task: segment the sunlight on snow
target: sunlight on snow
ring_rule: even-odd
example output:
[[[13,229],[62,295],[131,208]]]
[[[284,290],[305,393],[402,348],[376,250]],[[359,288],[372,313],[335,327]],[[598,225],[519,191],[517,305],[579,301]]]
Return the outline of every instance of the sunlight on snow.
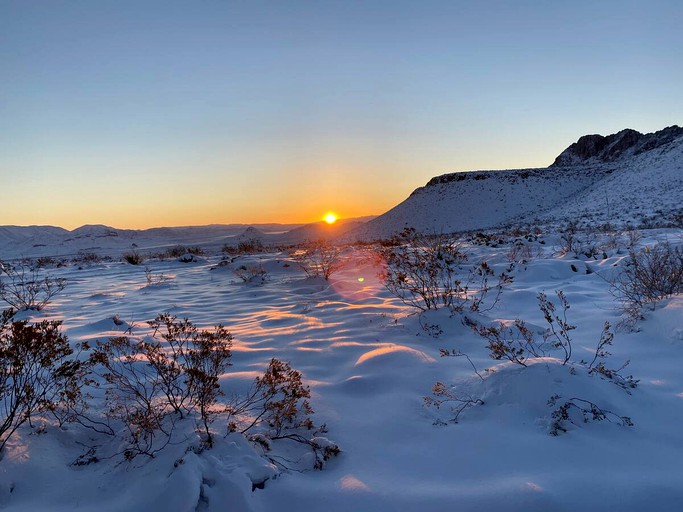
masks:
[[[370,488],[363,482],[353,475],[349,474],[341,478],[339,484],[341,489],[351,491],[370,491]]]

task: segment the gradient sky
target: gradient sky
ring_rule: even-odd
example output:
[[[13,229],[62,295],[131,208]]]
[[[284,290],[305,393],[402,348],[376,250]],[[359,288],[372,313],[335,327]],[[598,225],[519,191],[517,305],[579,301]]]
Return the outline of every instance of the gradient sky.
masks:
[[[0,224],[51,224],[70,228],[97,222],[123,228],[220,223],[303,222],[319,220],[328,209],[346,217],[383,213],[435,175],[459,170],[544,167],[579,136],[589,133],[609,134],[628,127],[645,133],[683,122],[683,1],[666,1],[366,1],[362,2],[296,1],[60,1],[0,1]]]

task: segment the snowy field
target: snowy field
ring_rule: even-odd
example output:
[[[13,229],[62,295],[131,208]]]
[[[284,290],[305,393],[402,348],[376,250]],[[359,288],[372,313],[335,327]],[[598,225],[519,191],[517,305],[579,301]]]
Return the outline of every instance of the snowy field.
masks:
[[[0,509],[8,511],[318,511],[575,511],[580,510],[679,511],[683,502],[683,296],[674,296],[643,310],[644,319],[629,323],[609,285],[628,259],[628,236],[602,237],[605,246],[593,257],[560,254],[560,238],[551,233],[516,241],[512,236],[493,237],[489,245],[467,241],[462,249],[469,255],[464,270],[484,259],[497,274],[506,270],[513,278],[492,310],[453,312],[445,308],[420,314],[388,292],[378,274],[384,266],[371,247],[344,249],[342,268],[327,280],[307,277],[288,253],[237,255],[207,254],[189,262],[150,259],[137,266],[119,260],[46,267],[45,272],[68,283],[42,311],[20,312],[18,318],[59,320],[72,345],[125,335],[149,336],[148,322],[163,312],[189,319],[204,330],[222,323],[233,335],[231,366],[219,379],[226,398],[245,391],[273,357],[291,363],[310,388],[314,422],[328,426],[324,436],[342,450],[316,471],[306,450],[274,443],[269,453],[216,420],[211,426],[216,436],[213,448],[197,450],[197,437],[190,434],[150,458],[142,455],[128,461],[111,446],[115,441],[76,424],[57,425],[48,418],[22,426],[8,442],[0,459]],[[548,326],[536,296],[544,292],[561,313],[557,290],[567,297],[572,353],[565,365],[565,350],[546,345],[539,357],[525,359],[526,365],[491,358],[487,340],[470,326],[492,327],[522,319],[539,341]],[[613,379],[589,370],[606,320],[613,326],[614,338],[604,367],[615,369],[631,362]],[[663,239],[681,245],[683,232],[679,230],[643,231],[638,248]],[[564,420],[552,414],[568,401],[576,405],[593,403],[608,416],[602,420],[571,405]],[[246,283],[234,272],[242,267],[264,269],[266,278]],[[424,397],[440,400],[450,396],[472,400],[452,422],[463,402],[428,404]],[[440,349],[468,356],[441,357]],[[440,396],[432,393],[435,383],[443,383]],[[634,388],[626,384],[628,375],[639,381]]]

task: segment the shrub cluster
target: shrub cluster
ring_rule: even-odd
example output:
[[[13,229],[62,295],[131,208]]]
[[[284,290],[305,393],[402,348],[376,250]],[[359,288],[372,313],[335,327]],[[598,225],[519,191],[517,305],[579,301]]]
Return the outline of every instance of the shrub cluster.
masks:
[[[319,240],[305,244],[293,253],[293,259],[304,271],[308,277],[321,277],[327,280],[342,267],[341,252],[341,248],[323,240]]]
[[[254,254],[262,252],[266,249],[265,248],[261,240],[255,238],[240,241],[236,246],[226,245],[222,248],[222,252],[228,254]]]
[[[486,339],[490,357],[496,360],[505,360],[527,368],[530,359],[545,357],[554,352],[560,352],[559,360],[563,366],[570,366],[570,372],[574,373],[580,368],[590,375],[597,375],[621,388],[630,394],[632,389],[637,387],[639,381],[631,375],[624,376],[621,372],[629,364],[629,360],[619,368],[609,368],[606,364],[607,357],[611,355],[607,348],[612,344],[614,336],[609,322],[605,322],[591,362],[582,360],[576,361],[573,357],[571,333],[576,327],[568,322],[567,315],[570,306],[563,291],[556,291],[557,302],[553,302],[544,293],[539,293],[537,298],[540,309],[548,326],[539,341],[535,332],[527,326],[525,322],[518,319],[511,323],[500,323],[496,326],[485,326],[478,324],[472,324],[472,328],[477,334]],[[550,434],[557,435],[567,431],[566,422],[572,423],[607,420],[625,426],[633,426],[632,421],[626,416],[620,416],[584,398],[572,397],[564,400],[558,395],[552,395],[548,401],[549,406],[556,407],[552,412]],[[457,422],[458,416],[467,408],[484,403],[479,399],[474,397],[461,395],[439,381],[432,389],[432,396],[425,397],[425,403],[438,408],[445,403],[450,404],[455,415],[452,422]],[[479,379],[483,378],[469,358],[461,352],[441,349],[441,356],[466,356]]]
[[[191,422],[195,431],[201,435],[204,448],[212,447],[216,433],[211,427],[219,419],[223,419],[225,432],[239,432],[267,450],[273,441],[288,440],[304,445],[314,453],[314,467],[321,469],[325,461],[339,452],[337,445],[315,436],[324,430],[324,425],[316,430],[311,418],[310,391],[303,383],[301,373],[282,360],[272,359],[263,375],[257,378],[247,395],[225,399],[218,379],[230,368],[232,335],[220,324],[211,330],[201,330],[188,320],[162,313],[148,323],[153,333],[141,339],[125,336],[97,342],[92,348],[84,344],[75,355],[66,337],[59,332],[60,322],[42,322],[31,325],[24,321],[13,321],[13,310],[6,310],[0,318],[0,451],[21,425],[49,413],[61,422],[72,421],[106,435],[123,438],[125,447],[121,452],[128,461],[142,454],[152,457],[170,443],[183,442],[183,429],[177,428],[184,422]],[[104,417],[91,417],[88,411],[90,393],[98,389],[104,392]],[[80,349],[91,350],[89,357],[81,357]],[[91,452],[89,461],[98,460]],[[284,462],[272,460],[284,467]]]
[[[176,421],[189,416],[194,418],[208,446],[212,446],[213,438],[209,427],[217,413],[216,402],[222,394],[217,379],[229,367],[231,334],[219,324],[214,331],[199,331],[188,319],[182,320],[164,313],[148,323],[155,330],[151,340],[137,341],[125,336],[98,342],[90,358],[93,368],[104,380],[106,413],[109,422],[123,425],[128,432],[131,445],[124,454],[128,459],[140,454],[153,455],[171,440]],[[165,342],[164,346],[156,339],[157,333]]]
[[[673,295],[683,293],[683,247],[673,245],[668,242],[662,242],[652,246],[646,247],[639,251],[631,251],[622,271],[612,283],[613,290],[618,298],[623,301],[627,309],[639,309],[647,305],[653,305],[657,302]]]
[[[77,408],[82,400],[81,388],[88,372],[86,364],[73,357],[74,351],[70,346],[66,337],[59,332],[60,321],[45,321],[31,325],[26,321],[13,321],[14,310],[4,310],[0,317],[0,451],[18,428],[25,423],[31,423],[35,417],[49,412],[60,419],[67,419],[71,411]]]
[[[124,261],[132,265],[139,265],[144,262],[144,258],[139,252],[134,250],[134,251],[123,253],[122,257]]]
[[[391,243],[381,253],[387,265],[382,275],[387,290],[405,304],[423,311],[445,307],[457,312],[463,311],[466,307],[472,311],[482,311],[488,292],[495,291],[496,295],[486,309],[492,308],[497,302],[504,286],[511,282],[512,278],[504,272],[497,276],[491,267],[484,261],[470,268],[469,272],[464,272],[463,267],[468,258],[460,243],[442,235],[428,236],[420,234],[414,228],[406,228],[402,233],[393,238]],[[496,284],[488,283],[491,278],[496,279]]]
[[[268,275],[267,272],[262,265],[258,264],[259,265],[241,265],[233,270],[234,274],[246,283],[256,283],[261,284],[265,283]]]
[[[163,252],[154,254],[154,258],[155,257],[161,260],[178,258],[183,256],[187,254],[198,256],[204,255],[204,251],[201,247],[197,246],[193,246],[187,247],[183,245],[177,245],[167,249]]]

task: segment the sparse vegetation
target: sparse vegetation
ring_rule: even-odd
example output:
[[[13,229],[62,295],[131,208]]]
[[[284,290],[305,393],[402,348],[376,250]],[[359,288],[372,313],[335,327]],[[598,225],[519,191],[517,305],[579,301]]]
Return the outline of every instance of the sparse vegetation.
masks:
[[[144,270],[147,286],[151,286],[158,285],[162,284],[170,280],[170,278],[162,273],[154,273],[150,268],[146,266]]]
[[[81,388],[88,371],[87,364],[76,359],[66,337],[59,332],[60,321],[47,321],[31,324],[27,321],[13,320],[14,311],[5,309],[0,316],[0,409],[0,452],[17,429],[25,423],[31,424],[36,417],[49,413],[59,417],[65,417],[82,402]]]
[[[255,238],[239,241],[236,246],[232,245],[224,245],[222,249],[223,253],[231,255],[236,254],[255,254],[263,252],[265,248],[261,240]]]
[[[0,260],[0,298],[16,310],[42,310],[52,299],[56,295],[64,289],[67,283],[66,279],[53,277],[24,262],[20,262],[16,267]]]
[[[599,406],[591,401],[585,399],[574,397],[562,400],[560,395],[555,394],[550,397],[548,401],[548,407],[555,407],[558,403],[562,402],[557,408],[552,411],[551,416],[552,421],[549,432],[551,436],[557,436],[568,431],[567,424],[574,424],[587,423],[591,421],[607,421],[611,423],[616,423],[622,426],[634,426],[631,418],[627,416],[621,416]]]
[[[139,252],[135,251],[130,251],[132,252],[127,252],[122,255],[123,260],[128,263],[132,265],[139,265],[144,262],[144,258]]]
[[[187,247],[183,245],[178,245],[171,247],[162,252],[154,254],[154,257],[161,260],[172,259],[176,259],[181,257],[187,254],[198,256],[204,255],[204,251],[201,247],[197,246],[193,246]]]
[[[578,226],[575,222],[570,222],[561,233],[561,244],[559,250],[561,255],[570,254],[577,258],[582,256],[588,258],[595,258],[598,254],[602,253],[602,248],[599,242],[597,233],[591,229],[580,230]]]
[[[637,311],[646,306],[654,306],[658,301],[677,294],[683,293],[683,248],[666,242],[661,242],[653,246],[646,247],[639,251],[631,251],[622,271],[612,283],[613,292],[624,304],[626,309]]]
[[[472,311],[481,311],[494,307],[500,297],[503,287],[513,280],[505,271],[497,276],[485,260],[476,265],[467,272],[463,271],[463,265],[468,259],[459,242],[442,235],[434,236],[419,235],[414,229],[408,228],[392,240],[392,243],[383,250],[382,254],[387,264],[382,276],[386,289],[404,303],[423,311],[446,307],[458,313],[467,308]],[[486,309],[483,306],[488,294],[492,289],[496,294]],[[490,278],[497,278],[497,283],[493,285],[488,284]]]
[[[576,328],[567,321],[567,312],[570,307],[565,295],[562,291],[556,291],[558,304],[553,303],[544,293],[539,293],[537,298],[540,309],[548,325],[542,337],[542,341],[538,342],[535,333],[521,320],[517,319],[511,324],[501,323],[497,326],[472,325],[473,330],[488,341],[489,356],[496,360],[505,360],[526,368],[531,360],[549,356],[552,351],[560,351],[562,355],[556,359],[561,366],[568,366],[570,373],[575,375],[579,369],[589,375],[597,375],[621,388],[630,394],[632,389],[636,388],[639,381],[630,375],[624,376],[620,372],[629,364],[629,360],[618,369],[607,368],[605,361],[610,354],[607,349],[612,343],[614,336],[609,323],[605,322],[601,335],[590,363],[584,360],[576,361],[572,358],[572,340],[569,333]],[[618,415],[597,405],[590,400],[575,397],[567,399],[560,403],[561,395],[555,394],[548,401],[549,406],[560,404],[551,414],[550,434],[555,436],[567,431],[567,422],[571,423],[607,420],[625,426],[633,426],[630,418]],[[450,421],[456,423],[460,414],[467,408],[484,403],[480,398],[459,394],[454,388],[437,381],[432,390],[432,396],[425,397],[425,404],[438,408],[445,403],[455,404],[452,409],[455,415]],[[466,357],[478,378],[484,380],[468,356],[459,351],[441,349],[441,356]]]
[[[448,421],[452,423],[458,423],[458,419],[461,413],[468,408],[478,405],[483,405],[484,401],[479,398],[459,394],[452,388],[441,382],[436,382],[432,388],[432,395],[423,398],[424,404],[429,407],[434,407],[439,410],[443,405],[448,404],[454,416]],[[434,424],[442,424],[442,421],[438,421]]]
[[[259,265],[240,265],[239,267],[235,268],[233,272],[245,283],[256,283],[261,284],[265,283],[267,276],[267,272],[262,265],[258,264]]]
[[[130,444],[124,455],[129,459],[141,454],[153,456],[170,442],[177,422],[187,416],[192,416],[203,433],[208,446],[212,445],[212,434],[209,427],[216,414],[215,405],[221,393],[217,378],[229,367],[231,336],[220,324],[212,331],[200,330],[187,319],[180,320],[165,313],[148,323],[155,333],[149,341],[135,340],[125,336],[98,343],[91,355],[91,362],[105,382],[106,413],[109,420],[123,426],[127,432]],[[157,333],[166,342],[163,346],[156,338]]]
[[[293,253],[293,257],[295,261],[304,271],[308,277],[321,277],[327,280],[342,267],[341,248],[323,240],[312,242],[306,244]]]
[[[304,444],[314,453],[315,467],[320,469],[325,461],[340,451],[334,444],[317,443],[314,437],[306,436],[301,432],[310,431],[319,434],[324,428],[316,429],[310,417],[314,412],[309,403],[310,389],[302,383],[302,374],[283,361],[272,359],[263,375],[257,378],[248,394],[241,396],[234,396],[226,403],[220,400],[224,394],[218,380],[230,366],[232,336],[221,324],[212,330],[200,330],[187,319],[179,319],[168,314],[161,314],[148,324],[154,330],[150,338],[140,340],[125,336],[112,338],[105,342],[98,342],[90,357],[93,370],[103,380],[107,421],[112,435],[121,430],[126,433],[128,444],[122,455],[128,460],[143,454],[151,458],[175,439],[181,421],[194,420],[196,431],[201,433],[206,447],[213,446],[215,432],[210,428],[217,418],[224,418],[230,432],[241,432],[267,451],[273,441],[286,440]]]

